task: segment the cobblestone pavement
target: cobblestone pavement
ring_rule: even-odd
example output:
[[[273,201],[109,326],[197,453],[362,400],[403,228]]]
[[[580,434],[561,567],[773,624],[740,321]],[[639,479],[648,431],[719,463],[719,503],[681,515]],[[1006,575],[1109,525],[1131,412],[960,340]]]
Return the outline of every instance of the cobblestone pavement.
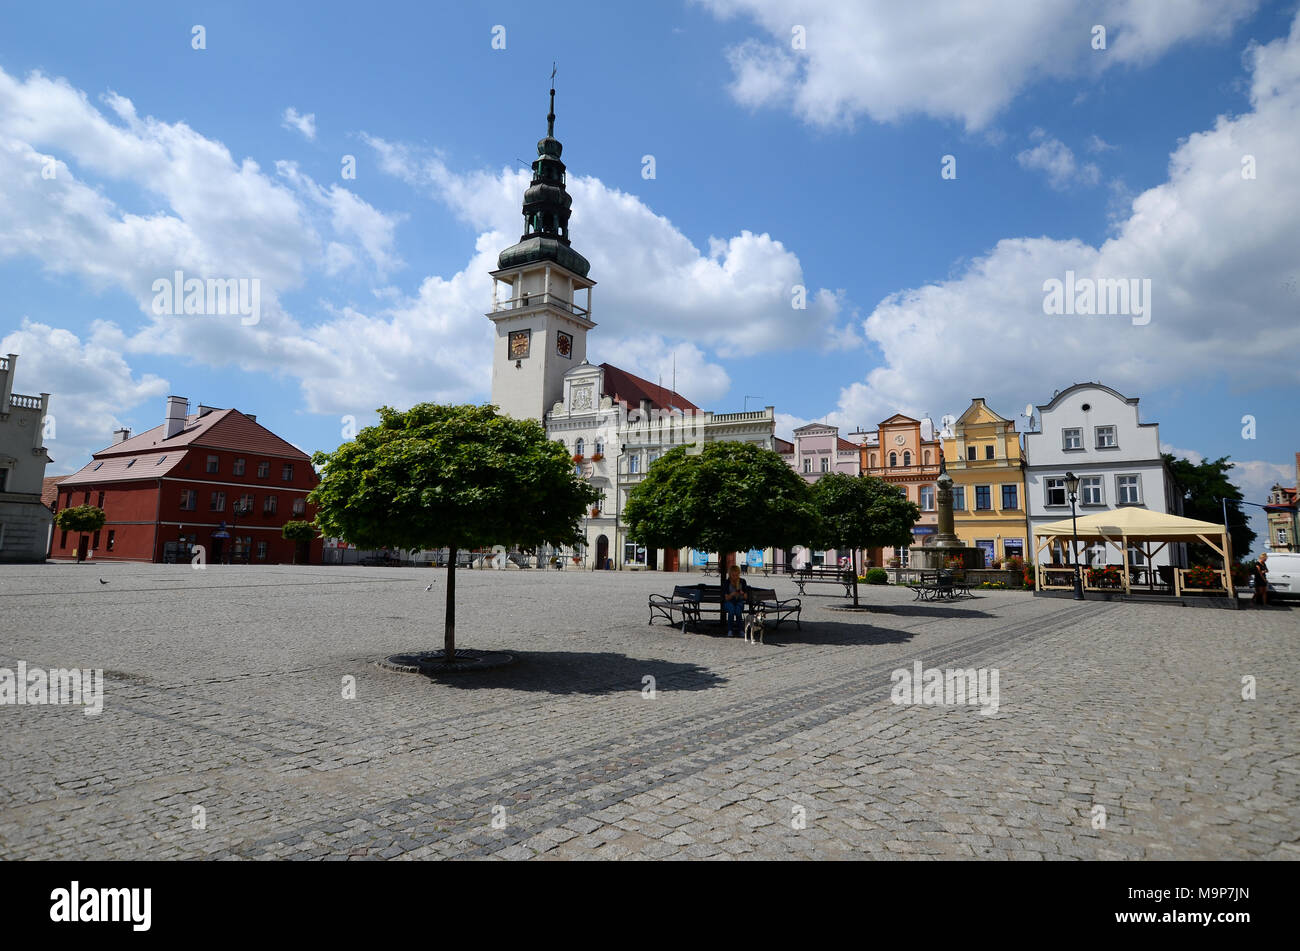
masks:
[[[906,590],[864,587],[867,615],[831,611],[843,598],[823,592],[806,597],[802,631],[785,625],[763,645],[647,624],[646,595],[688,579],[659,573],[459,572],[459,645],[515,651],[513,667],[438,680],[380,670],[373,661],[389,653],[440,647],[445,573],[412,569],[291,567],[239,568],[102,564],[0,567],[0,666],[104,668],[104,709],[97,717],[70,706],[0,706],[0,858],[630,858],[1300,858],[1299,609],[1221,610],[1047,599],[996,590],[952,605],[915,604]],[[925,667],[997,669],[999,709],[989,716],[973,705],[893,704],[891,671]],[[1243,677],[1255,677],[1257,699],[1243,700]],[[343,696],[348,677],[355,678],[355,700]]]

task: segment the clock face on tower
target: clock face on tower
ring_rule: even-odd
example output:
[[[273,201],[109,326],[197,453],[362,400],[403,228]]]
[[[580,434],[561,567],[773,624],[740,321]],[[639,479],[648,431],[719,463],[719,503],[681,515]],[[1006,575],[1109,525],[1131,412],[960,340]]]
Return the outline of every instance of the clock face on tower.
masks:
[[[571,358],[572,353],[573,339],[572,335],[564,332],[558,332],[556,342],[556,351],[557,355],[567,358]]]
[[[529,355],[531,330],[510,331],[508,340],[509,358],[513,360],[527,358]]]

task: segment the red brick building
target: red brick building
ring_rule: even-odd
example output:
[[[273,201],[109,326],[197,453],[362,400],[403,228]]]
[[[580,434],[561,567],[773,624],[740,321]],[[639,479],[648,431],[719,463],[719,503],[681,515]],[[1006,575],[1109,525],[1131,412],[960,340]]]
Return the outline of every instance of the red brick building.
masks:
[[[319,481],[307,455],[238,410],[201,406],[191,415],[187,399],[169,396],[165,422],[133,438],[126,429],[115,432],[115,443],[93,455],[92,463],[58,483],[58,509],[91,503],[105,510],[107,520],[100,532],[80,536],[54,528],[52,558],[75,558],[80,545],[93,553],[93,559],[165,562],[190,561],[192,546],[203,545],[208,562],[293,563],[296,545],[280,536],[283,525],[290,520],[313,520],[314,511],[305,498]],[[306,556],[311,563],[320,564],[321,540],[314,540]]]

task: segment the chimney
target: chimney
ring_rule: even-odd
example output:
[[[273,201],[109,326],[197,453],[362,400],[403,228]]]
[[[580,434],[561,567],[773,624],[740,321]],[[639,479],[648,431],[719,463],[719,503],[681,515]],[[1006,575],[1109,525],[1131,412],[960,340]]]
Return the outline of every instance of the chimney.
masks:
[[[187,398],[175,396],[169,396],[167,400],[165,438],[171,438],[183,431],[188,413],[189,404]]]
[[[113,440],[112,444],[116,445],[126,441],[131,435],[131,430],[125,427],[113,431]]]
[[[255,414],[244,414],[249,421],[256,422],[257,418]]]
[[[197,410],[197,415],[201,417],[205,416],[218,408],[199,403]]]

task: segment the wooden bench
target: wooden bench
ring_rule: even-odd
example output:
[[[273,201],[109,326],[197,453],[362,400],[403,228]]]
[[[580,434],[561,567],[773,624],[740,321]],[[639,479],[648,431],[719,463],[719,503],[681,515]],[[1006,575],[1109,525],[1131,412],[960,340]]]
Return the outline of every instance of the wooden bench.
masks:
[[[751,615],[762,609],[773,622],[773,628],[779,627],[780,623],[793,617],[798,629],[801,629],[801,598],[777,599],[775,589],[756,588],[751,586],[749,590],[749,610]]]
[[[851,570],[824,566],[809,566],[796,571],[792,579],[796,585],[800,596],[805,596],[805,586],[811,584],[836,584],[843,587],[846,597],[851,597],[853,584]]]
[[[960,597],[973,597],[970,592],[968,583],[962,578],[956,577],[952,571],[942,570],[935,573],[932,580],[928,580],[930,576],[928,572],[922,572],[922,582],[906,585],[914,594],[914,600],[954,600]]]

